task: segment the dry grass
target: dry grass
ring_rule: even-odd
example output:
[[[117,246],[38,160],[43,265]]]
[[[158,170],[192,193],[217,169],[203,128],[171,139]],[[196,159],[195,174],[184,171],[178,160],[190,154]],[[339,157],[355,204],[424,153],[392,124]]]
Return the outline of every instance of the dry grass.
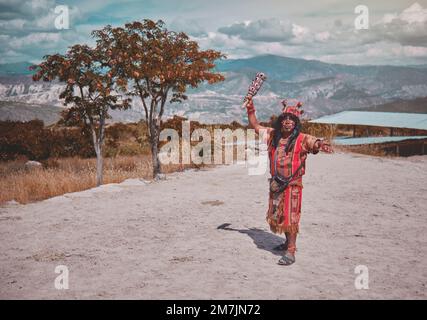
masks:
[[[334,144],[333,147],[335,151],[337,151],[349,153],[354,153],[367,155],[379,157],[390,157],[394,156],[393,154],[389,154],[382,149],[381,146],[370,145],[350,146],[346,146],[338,145]]]
[[[342,130],[341,130],[340,126],[334,125],[324,124],[314,123],[310,123],[306,121],[303,121],[303,128],[302,132],[318,137],[322,137],[331,140],[335,137],[339,135],[345,135],[344,131]]]
[[[67,193],[85,190],[96,186],[96,159],[67,158],[65,159],[49,159],[43,163],[43,168],[39,169],[25,170],[24,167],[25,160],[20,160],[0,163],[0,204],[13,200],[22,203],[27,203],[35,201],[42,200]],[[151,155],[143,155],[141,156],[124,156],[104,159],[104,171],[103,184],[118,183],[130,178],[135,178],[152,179]],[[200,166],[191,165],[168,165],[162,166],[162,172],[167,173],[183,170],[189,168],[200,168]]]

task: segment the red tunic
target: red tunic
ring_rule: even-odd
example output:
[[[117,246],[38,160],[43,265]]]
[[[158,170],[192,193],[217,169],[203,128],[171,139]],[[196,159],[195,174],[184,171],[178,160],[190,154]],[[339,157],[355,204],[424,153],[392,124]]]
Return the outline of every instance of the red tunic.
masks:
[[[299,224],[301,213],[302,191],[302,177],[305,173],[305,163],[308,153],[317,153],[318,151],[315,147],[315,142],[319,139],[311,135],[300,133],[297,138],[294,147],[286,154],[284,148],[288,139],[283,137],[279,143],[279,148],[276,157],[276,165],[278,173],[282,176],[288,177],[298,169],[301,163],[303,163],[302,167],[292,180],[289,185],[275,200],[272,192],[270,192],[269,201],[269,208],[267,214],[267,221],[270,225],[270,229],[275,233],[285,233],[283,232],[296,233],[299,231]],[[268,147],[270,163],[270,172],[273,176],[275,168],[273,159],[275,150],[272,144],[274,133],[271,131],[268,143]]]

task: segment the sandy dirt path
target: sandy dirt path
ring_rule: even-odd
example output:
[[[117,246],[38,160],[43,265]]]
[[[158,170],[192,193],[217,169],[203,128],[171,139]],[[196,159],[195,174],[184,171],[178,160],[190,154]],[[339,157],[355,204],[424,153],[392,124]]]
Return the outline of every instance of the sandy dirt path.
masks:
[[[297,243],[297,263],[287,268],[276,264],[281,254],[272,250],[282,239],[270,232],[265,220],[267,205],[267,175],[250,176],[245,166],[235,165],[168,175],[166,180],[147,184],[138,180],[129,180],[122,184],[108,185],[27,205],[7,205],[0,208],[0,298],[47,298],[74,299],[78,298],[199,299],[319,299],[333,298],[340,299],[427,298],[427,157],[388,159],[338,153],[331,155],[309,156],[304,184],[301,230]],[[66,265],[69,270],[69,290],[57,290],[54,286],[56,265]],[[357,290],[354,285],[356,265],[366,265],[369,271],[369,290]],[[230,230],[218,229],[223,223],[229,223]]]

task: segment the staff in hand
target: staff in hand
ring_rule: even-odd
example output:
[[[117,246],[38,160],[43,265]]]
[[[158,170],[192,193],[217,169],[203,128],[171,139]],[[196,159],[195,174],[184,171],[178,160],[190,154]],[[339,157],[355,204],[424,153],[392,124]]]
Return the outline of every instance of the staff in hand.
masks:
[[[267,78],[265,74],[261,72],[258,72],[255,77],[248,89],[248,92],[244,99],[243,103],[242,108],[246,107],[249,101],[251,101],[253,97],[257,94],[262,85]]]

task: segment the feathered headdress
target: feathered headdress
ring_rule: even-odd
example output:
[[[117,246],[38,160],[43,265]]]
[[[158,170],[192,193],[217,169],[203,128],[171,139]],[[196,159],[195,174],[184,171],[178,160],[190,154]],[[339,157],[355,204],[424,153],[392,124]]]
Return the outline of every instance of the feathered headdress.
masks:
[[[302,103],[301,102],[297,102],[297,104],[293,106],[288,106],[287,103],[287,99],[283,100],[282,101],[283,108],[282,113],[288,113],[293,115],[297,117],[297,118],[301,118],[299,117],[305,112],[300,108],[302,107]]]

